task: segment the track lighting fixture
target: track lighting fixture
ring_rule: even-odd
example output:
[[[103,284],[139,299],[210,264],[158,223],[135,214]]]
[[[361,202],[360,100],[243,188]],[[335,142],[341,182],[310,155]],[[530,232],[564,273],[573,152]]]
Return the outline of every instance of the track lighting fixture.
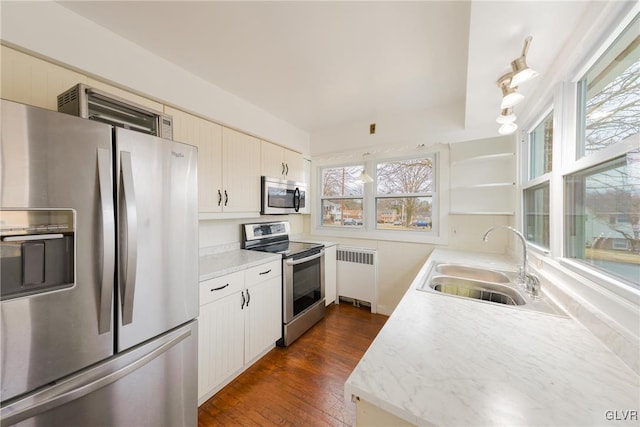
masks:
[[[516,117],[511,108],[525,99],[523,95],[516,91],[519,85],[537,76],[539,74],[527,65],[526,56],[532,37],[528,36],[525,40],[522,52],[520,56],[510,63],[512,72],[503,75],[497,80],[497,84],[502,93],[502,100],[500,105],[501,113],[495,121],[500,124],[499,133],[503,135],[511,134],[517,130]]]
[[[517,130],[518,126],[515,122],[507,122],[509,123],[504,123],[498,130],[499,134],[504,135],[508,135],[513,133]]]
[[[503,96],[500,109],[504,109],[509,108],[514,106],[520,102],[524,99],[523,95],[516,92],[517,88],[511,87],[511,82],[512,74],[508,73],[499,78],[497,83],[501,90]]]
[[[510,123],[515,121],[518,117],[513,113],[512,108],[506,108],[504,109],[503,109],[500,115],[496,118],[496,122],[500,124]]]
[[[510,87],[514,88],[527,81],[537,76],[538,72],[532,69],[527,65],[526,60],[526,56],[532,37],[528,36],[525,40],[522,52],[520,57],[511,62],[512,72],[513,75],[511,79]]]

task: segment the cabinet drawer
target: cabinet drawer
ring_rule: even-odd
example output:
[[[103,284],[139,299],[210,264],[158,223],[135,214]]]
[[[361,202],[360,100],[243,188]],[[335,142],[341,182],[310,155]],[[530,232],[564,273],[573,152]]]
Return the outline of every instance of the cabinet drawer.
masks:
[[[253,285],[270,279],[274,277],[281,276],[282,260],[277,260],[267,263],[263,264],[247,269],[245,278],[246,282],[246,286],[249,287]]]
[[[205,281],[200,283],[200,304],[201,306],[224,297],[240,291],[244,289],[244,271],[239,271],[227,275]]]

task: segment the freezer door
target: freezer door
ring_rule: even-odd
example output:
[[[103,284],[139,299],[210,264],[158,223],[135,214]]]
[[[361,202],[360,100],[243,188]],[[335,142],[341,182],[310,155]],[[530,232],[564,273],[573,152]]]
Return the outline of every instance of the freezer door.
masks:
[[[2,427],[13,425],[21,427],[79,427],[94,426],[179,427],[183,426],[196,427],[197,420],[197,322],[193,322],[72,376],[58,383],[37,391],[0,409],[0,423]]]
[[[113,355],[113,297],[115,246],[112,171],[112,139],[110,126],[50,111],[2,100],[1,106],[0,181],[1,280],[2,300],[0,304],[0,370],[1,394],[3,402],[72,373]],[[23,238],[18,234],[21,227],[25,228]],[[22,262],[22,272],[15,265]]]
[[[198,239],[197,186],[197,149],[192,146],[118,128],[116,132],[116,167],[118,232],[118,308],[119,330],[117,335],[118,351],[124,350],[195,318],[198,312]]]

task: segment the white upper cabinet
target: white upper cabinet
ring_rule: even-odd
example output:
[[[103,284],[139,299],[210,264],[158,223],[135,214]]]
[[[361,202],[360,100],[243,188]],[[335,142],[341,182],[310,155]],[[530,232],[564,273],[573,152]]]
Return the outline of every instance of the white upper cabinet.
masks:
[[[262,175],[270,177],[280,178],[292,181],[304,182],[304,166],[302,154],[296,152],[266,141],[261,141],[261,165]]]
[[[260,207],[260,141],[253,137],[172,108],[165,106],[165,113],[173,116],[175,140],[198,146],[198,168],[199,210],[201,219],[211,219],[229,217],[254,217],[259,215]]]
[[[176,141],[184,142],[198,147],[198,180],[199,212],[222,212],[222,126],[170,107],[165,107],[165,113],[173,116],[173,134]]]
[[[260,141],[253,137],[231,129],[223,127],[222,136],[222,156],[223,160],[222,164],[223,178],[222,203],[224,212],[254,212],[258,214],[260,210]]]

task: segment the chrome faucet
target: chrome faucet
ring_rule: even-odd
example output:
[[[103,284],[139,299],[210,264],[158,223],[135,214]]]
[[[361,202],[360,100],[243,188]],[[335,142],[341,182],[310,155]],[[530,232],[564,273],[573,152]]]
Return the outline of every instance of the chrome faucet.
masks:
[[[519,284],[523,285],[526,291],[534,297],[540,297],[540,292],[541,284],[539,279],[534,273],[527,273],[528,256],[526,239],[523,234],[516,229],[510,226],[495,226],[488,229],[483,236],[483,242],[488,242],[488,235],[497,228],[505,228],[511,231],[517,235],[522,243],[523,251],[523,262],[518,272],[518,278]]]

